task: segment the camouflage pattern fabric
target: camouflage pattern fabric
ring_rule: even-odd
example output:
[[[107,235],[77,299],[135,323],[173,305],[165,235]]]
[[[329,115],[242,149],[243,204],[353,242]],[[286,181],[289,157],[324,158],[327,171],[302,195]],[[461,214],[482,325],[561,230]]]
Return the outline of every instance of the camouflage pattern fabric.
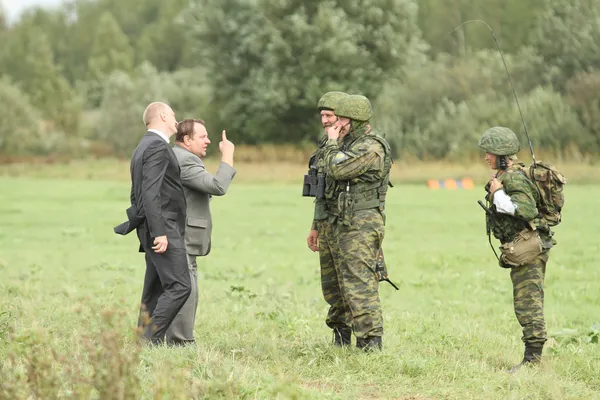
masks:
[[[544,290],[543,286],[545,277],[546,265],[549,256],[548,252],[543,252],[533,264],[520,267],[516,267],[512,268],[510,274],[513,286],[513,292],[514,308],[517,319],[523,330],[523,334],[522,339],[525,344],[536,346],[543,346],[547,339],[546,329],[544,319]]]
[[[340,224],[335,224],[335,235],[340,254],[340,267],[342,278],[342,288],[344,297],[352,317],[352,326],[355,336],[360,339],[372,336],[383,336],[383,318],[378,290],[379,286],[379,280],[375,270],[375,263],[384,235],[383,217],[377,209],[367,209],[355,213],[351,227]]]
[[[505,192],[517,206],[517,210],[514,216],[495,212],[495,216],[492,220],[492,231],[495,237],[503,243],[511,242],[520,231],[530,226],[528,221],[532,221],[537,217],[538,213],[536,205],[538,198],[538,193],[533,183],[525,176],[521,165],[513,165],[498,175],[497,178],[502,184]],[[495,211],[495,206],[493,206],[493,194],[487,194],[486,199],[490,208]],[[486,186],[486,193],[490,187]]]
[[[332,91],[324,94],[319,100],[317,106],[318,110],[335,110],[339,101],[345,97],[349,95],[345,93],[338,91]]]
[[[335,114],[339,117],[343,117],[360,122],[367,122],[371,119],[373,114],[371,102],[365,96],[359,95],[349,95],[340,99],[335,110]]]
[[[368,126],[348,133],[343,139],[338,149],[338,142],[330,139],[324,149],[324,161],[326,174],[334,180],[333,184],[326,184],[325,194],[330,222],[334,223],[340,218],[346,217],[345,223],[349,223],[348,211],[352,212],[351,208],[360,207],[359,203],[364,203],[370,201],[376,202],[381,195],[378,186],[385,183],[391,167],[391,155],[386,152],[381,142],[385,140],[372,134],[367,134]],[[351,207],[343,206],[349,199],[354,203]],[[383,194],[387,189],[386,185],[382,192]],[[376,205],[383,206],[383,202]],[[349,189],[352,193],[347,193]]]
[[[342,293],[351,314],[353,331],[358,339],[383,335],[383,321],[378,290],[380,281],[374,269],[384,236],[384,219],[379,207],[373,208],[340,211],[339,207],[335,204],[345,193],[360,195],[362,201],[378,200],[365,198],[365,193],[377,196],[377,190],[363,191],[361,187],[375,187],[385,179],[390,171],[385,160],[388,155],[380,142],[367,134],[367,126],[350,132],[342,139],[340,147],[337,140],[328,140],[323,153],[325,171],[336,183],[326,189],[330,216],[329,221],[334,224],[334,234],[339,253]]]
[[[520,143],[514,132],[508,128],[504,127],[492,127],[484,132],[479,141],[478,146],[487,152],[495,155],[508,156],[518,153],[520,149]]]
[[[316,159],[317,170],[319,175],[325,174],[324,167],[323,154],[323,150],[326,144],[328,139],[327,135],[325,135],[320,139],[318,148],[311,157],[315,157]],[[325,198],[321,199],[315,198],[315,208],[313,221],[317,221],[324,220],[328,218],[327,209],[327,204]],[[332,179],[326,176],[326,186],[329,180],[329,185],[331,185]]]
[[[347,134],[343,139],[340,147],[337,140],[328,140],[323,151],[324,166],[326,174],[333,179],[337,181],[348,181],[352,184],[363,183],[368,183],[380,181],[385,177],[387,171],[384,171],[384,162],[386,155],[382,145],[370,135],[366,134],[367,127],[364,127]]]
[[[510,273],[513,289],[514,310],[519,323],[523,329],[523,335],[522,340],[527,344],[535,346],[543,346],[546,340],[546,332],[543,309],[544,305],[544,293],[543,286],[549,251],[543,250],[532,263],[521,266],[511,266]],[[496,212],[492,220],[492,229],[495,237],[504,244],[512,241],[521,230],[530,229],[532,224],[535,228],[538,215],[537,203],[539,195],[534,185],[526,176],[522,169],[524,165],[518,164],[510,167],[496,176],[502,184],[505,192],[517,206],[517,210],[513,216]],[[538,230],[543,242],[548,239],[548,233],[542,230]],[[487,195],[488,203],[493,204],[493,195]]]
[[[313,227],[318,231],[319,255],[321,278],[322,293],[325,300],[330,305],[326,319],[326,325],[332,329],[339,329],[350,328],[351,324],[351,315],[348,306],[345,304],[341,286],[342,281],[339,266],[339,251],[333,233],[333,228],[328,219],[326,199],[315,199],[315,207]],[[319,147],[313,156],[315,156],[319,174],[325,174],[324,168],[323,151],[328,139],[326,135],[319,142]],[[333,182],[331,178],[326,176],[326,185],[332,186]],[[333,100],[325,96],[325,100]]]
[[[319,253],[321,272],[321,280],[322,292],[325,300],[330,306],[325,323],[332,329],[338,328],[342,330],[349,327],[351,323],[351,313],[344,299],[342,288],[342,278],[340,270],[337,266],[340,263],[338,246],[334,236],[333,227],[327,220],[315,222],[319,233]]]
[[[537,162],[524,171],[536,186],[540,195],[539,209],[540,213],[541,224],[550,232],[550,226],[555,226],[560,223],[562,218],[561,214],[565,200],[563,191],[563,187],[567,182],[566,177],[552,165],[538,160]]]

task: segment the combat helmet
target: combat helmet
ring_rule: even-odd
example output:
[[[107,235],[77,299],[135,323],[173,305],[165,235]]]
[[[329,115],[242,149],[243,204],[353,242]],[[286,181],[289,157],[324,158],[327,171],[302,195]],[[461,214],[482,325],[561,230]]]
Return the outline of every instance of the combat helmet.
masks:
[[[520,143],[515,133],[511,129],[504,127],[492,127],[485,131],[478,142],[478,146],[485,151],[492,154],[502,156],[509,156],[518,153],[520,149]]]
[[[335,111],[340,100],[349,95],[345,93],[338,91],[331,91],[326,93],[319,99],[317,107],[319,111],[324,110],[331,110]]]
[[[372,107],[371,103],[367,97],[360,95],[349,95],[340,100],[335,112],[338,117],[344,117],[355,121],[368,122],[372,117]]]

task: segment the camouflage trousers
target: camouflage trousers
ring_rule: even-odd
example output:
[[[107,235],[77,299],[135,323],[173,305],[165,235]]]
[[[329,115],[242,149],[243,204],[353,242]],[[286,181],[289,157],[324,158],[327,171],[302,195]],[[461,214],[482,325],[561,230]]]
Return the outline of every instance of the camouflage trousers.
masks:
[[[384,224],[382,215],[378,209],[368,209],[354,212],[350,226],[343,225],[339,220],[335,225],[334,233],[339,253],[339,265],[343,298],[349,309],[350,313],[352,328],[356,337],[383,336],[383,319],[378,290],[379,282],[375,269],[378,252],[382,244],[384,233]]]
[[[318,236],[322,292],[325,300],[330,306],[325,323],[332,329],[346,329],[350,327],[350,311],[345,302],[342,292],[342,279],[339,268],[339,253],[336,241],[334,236],[332,224],[325,220],[317,221]]]
[[[517,319],[523,330],[523,335],[522,339],[524,343],[536,346],[543,346],[547,339],[544,317],[544,290],[543,286],[545,277],[546,265],[549,256],[548,251],[541,253],[533,264],[511,268],[510,274],[513,286],[513,292],[514,308]]]

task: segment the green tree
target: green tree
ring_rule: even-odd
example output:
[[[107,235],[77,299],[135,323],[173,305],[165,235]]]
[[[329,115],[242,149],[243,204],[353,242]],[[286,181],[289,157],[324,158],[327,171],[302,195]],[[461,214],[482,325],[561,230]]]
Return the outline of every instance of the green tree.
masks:
[[[197,0],[188,13],[191,18],[185,23],[190,27],[191,41],[195,46],[198,61],[207,66],[215,88],[214,101],[223,125],[235,131],[244,133],[244,139],[250,142],[295,142],[316,137],[316,102],[323,93],[330,90],[342,90],[359,93],[375,98],[388,78],[399,75],[406,64],[424,62],[425,45],[416,26],[417,5],[411,0],[308,1],[284,0],[275,3],[264,0]]]
[[[567,81],[578,73],[591,71],[591,69],[600,65],[600,3],[596,0],[546,0],[546,7],[537,28],[532,34],[531,42],[545,62],[544,72],[546,81],[563,92]]]
[[[96,27],[95,35],[88,64],[88,71],[89,75],[87,80],[88,90],[87,98],[90,105],[95,106],[100,104],[102,93],[102,84],[109,74],[115,70],[121,70],[128,73],[132,68],[134,56],[133,50],[129,44],[127,38],[121,30],[117,22],[110,13],[106,12],[102,14]]]
[[[600,150],[600,71],[595,70],[588,73],[579,73],[569,80],[566,85],[567,96],[569,103],[577,112],[583,124],[592,134],[595,140],[595,148]]]
[[[531,140],[535,148],[549,151],[557,155],[563,155],[571,157],[579,157],[583,154],[598,150],[591,134],[581,123],[575,111],[568,103],[567,99],[550,87],[544,87],[540,86],[531,91],[521,100],[521,104]],[[508,126],[512,126],[519,130],[523,151],[528,151],[524,131],[521,127],[521,121],[515,105],[512,109],[511,119]]]
[[[46,37],[51,49],[54,63],[58,66],[60,71],[66,77],[64,68],[67,55],[70,51],[68,44],[68,32],[69,26],[68,15],[64,10],[59,8],[55,9],[48,9],[40,7],[34,7],[25,11],[21,16],[18,24],[20,28],[29,27],[26,29],[37,29],[43,32]]]
[[[156,19],[152,23],[148,23],[144,25],[142,30],[135,41],[136,59],[139,62],[147,61],[153,64],[160,71],[174,71],[179,68],[189,66],[185,64],[189,48],[188,36],[186,33],[186,27],[181,16],[182,11],[186,8],[189,2],[188,0],[173,0],[169,2],[160,1],[156,6]]]
[[[0,80],[0,109],[4,111],[4,116],[0,125],[0,153],[11,155],[20,155],[30,153],[37,153],[42,144],[41,125],[41,114],[30,102],[27,96],[22,92],[18,86],[10,82],[6,77]]]
[[[6,12],[4,7],[1,3],[0,6],[0,37],[4,32],[8,30],[8,24]]]
[[[111,146],[116,154],[122,156],[129,156],[139,141],[145,129],[142,120],[143,111],[148,104],[154,101],[166,101],[158,72],[150,63],[144,63],[134,70],[133,77],[119,70],[113,71],[106,80],[103,98],[100,109],[100,120],[104,122],[97,128],[95,138],[103,141]]]
[[[69,134],[76,134],[79,124],[80,104],[72,88],[67,81],[61,74],[59,67],[55,64],[51,47],[44,33],[35,27],[27,26],[19,26],[11,31],[1,51],[0,62],[4,71],[29,97],[32,104],[42,112],[44,118],[54,124],[57,129]]]
[[[172,73],[164,72],[160,74],[160,80],[162,84],[165,96],[169,99],[171,106],[179,116],[178,119],[191,118],[200,118],[206,120],[208,126],[212,125],[213,114],[214,112],[211,107],[213,93],[210,79],[205,69],[201,67],[180,69]]]
[[[467,50],[478,50],[488,48],[496,48],[493,39],[486,27],[479,23],[469,23],[453,33],[454,29],[464,22],[471,20],[482,20],[489,24],[495,33],[504,51],[515,53],[526,43],[529,36],[536,26],[537,17],[543,9],[545,0],[488,0],[484,1],[468,0],[420,0],[418,22],[424,38],[431,46],[432,54],[445,53],[457,55],[465,54]]]
[[[424,151],[427,139],[423,132],[432,132],[432,128],[428,128],[434,120],[446,119],[451,115],[461,112],[460,104],[477,97],[512,98],[512,93],[501,58],[496,49],[471,52],[462,57],[454,57],[447,54],[440,54],[436,59],[417,67],[409,67],[405,69],[405,74],[402,78],[388,81],[374,105],[376,119],[373,123],[387,133],[388,139],[396,151],[401,152],[408,147],[413,147],[424,156],[432,157],[432,153]],[[540,83],[537,74],[541,60],[534,52],[524,48],[517,56],[504,55],[519,96],[526,94]],[[436,141],[443,147],[447,145],[447,140]]]

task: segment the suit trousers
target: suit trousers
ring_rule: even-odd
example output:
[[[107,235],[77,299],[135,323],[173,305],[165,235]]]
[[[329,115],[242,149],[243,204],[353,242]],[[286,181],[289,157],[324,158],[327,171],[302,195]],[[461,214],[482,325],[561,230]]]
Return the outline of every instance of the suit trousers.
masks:
[[[187,266],[187,256],[184,248],[168,247],[164,253],[155,253],[151,248],[145,249],[146,270],[141,301],[142,305],[138,325],[144,328],[143,336],[147,339],[156,344],[163,341],[168,328],[190,295],[191,289],[190,275]]]
[[[187,254],[187,260],[191,283],[191,294],[167,330],[166,337],[167,342],[175,344],[195,341],[194,340],[194,327],[198,303],[198,278],[196,256],[194,255]]]

